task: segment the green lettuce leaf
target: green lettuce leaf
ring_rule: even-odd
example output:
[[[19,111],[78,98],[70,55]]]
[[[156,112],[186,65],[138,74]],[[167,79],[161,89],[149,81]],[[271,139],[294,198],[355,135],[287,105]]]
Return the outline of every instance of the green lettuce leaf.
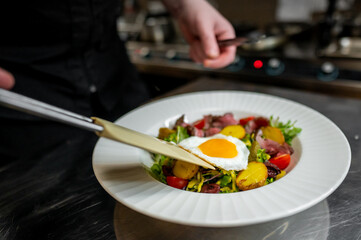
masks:
[[[270,159],[270,155],[265,152],[267,150],[263,149],[258,149],[257,152],[256,156],[256,160],[257,162],[261,162],[263,163],[268,160]]]

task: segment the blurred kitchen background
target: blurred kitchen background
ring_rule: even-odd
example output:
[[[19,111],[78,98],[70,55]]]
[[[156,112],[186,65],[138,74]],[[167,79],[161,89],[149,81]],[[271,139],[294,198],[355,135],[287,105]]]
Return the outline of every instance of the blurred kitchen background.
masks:
[[[265,36],[261,41],[239,47],[235,61],[226,68],[215,70],[205,68],[191,61],[188,55],[188,47],[181,35],[176,23],[170,16],[160,1],[156,0],[125,0],[121,16],[118,21],[118,31],[121,38],[127,41],[127,49],[132,61],[138,69],[141,75],[148,83],[153,95],[157,96],[200,77],[230,78],[246,82],[302,89],[352,97],[361,98],[361,0],[213,0],[209,2],[225,16],[234,26],[237,36],[252,36],[261,34]]]

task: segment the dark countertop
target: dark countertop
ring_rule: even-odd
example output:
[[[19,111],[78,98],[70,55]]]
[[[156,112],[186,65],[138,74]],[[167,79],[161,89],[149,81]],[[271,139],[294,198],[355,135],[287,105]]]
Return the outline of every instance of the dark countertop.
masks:
[[[73,132],[73,139],[55,146],[39,156],[31,156],[16,162],[5,163],[5,159],[0,161],[0,239],[131,239],[277,239],[358,239],[361,235],[361,188],[359,183],[361,179],[361,126],[361,99],[335,97],[328,95],[241,82],[236,80],[200,78],[161,97],[196,91],[219,90],[236,90],[261,92],[297,101],[318,111],[333,121],[345,134],[351,146],[352,152],[351,168],[346,178],[339,188],[325,200],[308,210],[287,218],[260,225],[253,225],[248,227],[217,229],[191,227],[159,221],[133,211],[116,202],[105,192],[97,181],[93,173],[91,159],[92,150],[97,139],[93,133],[82,131]]]
[[[286,98],[303,104],[316,110],[330,119],[342,130],[351,145],[352,161],[349,173],[338,189],[325,200],[307,210],[293,216],[268,223],[236,228],[202,228],[186,226],[165,222],[148,217],[127,208],[120,203],[116,203],[114,223],[117,239],[298,239],[326,239],[330,240],[347,239],[358,239],[361,235],[361,188],[360,184],[361,178],[361,142],[360,138],[361,132],[361,99],[338,97],[325,94],[321,94],[291,89],[245,83],[236,80],[201,78],[193,82],[172,91],[161,97],[191,92],[215,90],[234,90],[258,92]],[[139,230],[140,225],[142,230]]]
[[[94,175],[92,168],[91,156],[97,136],[93,133],[65,126],[64,131],[69,130],[69,135],[73,134],[69,140],[58,144],[48,149],[39,155],[27,156],[16,161],[9,162],[4,159],[0,159],[0,239],[8,240],[29,239],[92,239],[96,240],[115,239],[113,224],[113,214],[115,202],[101,187]]]

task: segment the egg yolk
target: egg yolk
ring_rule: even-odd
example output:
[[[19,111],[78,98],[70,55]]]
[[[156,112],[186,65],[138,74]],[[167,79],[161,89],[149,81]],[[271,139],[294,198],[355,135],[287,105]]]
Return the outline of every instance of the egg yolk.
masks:
[[[202,152],[204,154],[210,157],[231,158],[233,158],[237,156],[237,152],[235,144],[225,139],[211,139],[207,141],[198,146],[198,147]]]

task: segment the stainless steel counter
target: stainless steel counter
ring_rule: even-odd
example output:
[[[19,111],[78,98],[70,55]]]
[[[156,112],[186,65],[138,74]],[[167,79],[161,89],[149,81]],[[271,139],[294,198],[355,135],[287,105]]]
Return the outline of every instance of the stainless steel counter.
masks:
[[[131,210],[117,202],[114,213],[114,226],[117,239],[197,239],[277,239],[318,240],[361,239],[361,134],[361,100],[357,98],[348,98],[284,88],[267,86],[241,82],[236,80],[200,78],[161,97],[165,97],[183,93],[212,90],[235,90],[259,92],[281,97],[301,103],[316,110],[330,119],[343,131],[351,146],[352,156],[351,168],[345,180],[336,191],[326,199],[314,206],[298,214],[289,217],[266,223],[243,227],[221,228],[206,228],[186,226],[160,221]]]

